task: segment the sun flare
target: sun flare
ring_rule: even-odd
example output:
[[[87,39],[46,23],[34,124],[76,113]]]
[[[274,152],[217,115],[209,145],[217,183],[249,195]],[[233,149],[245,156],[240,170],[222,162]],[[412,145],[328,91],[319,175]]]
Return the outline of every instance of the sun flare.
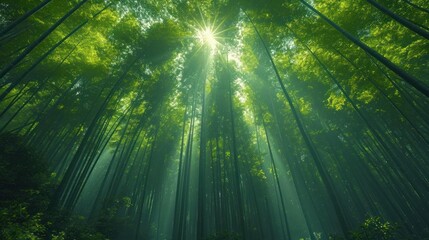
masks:
[[[211,28],[207,27],[202,29],[197,30],[196,37],[202,46],[203,45],[209,47],[212,51],[216,50],[218,44],[219,44],[216,38],[217,38],[215,33]]]

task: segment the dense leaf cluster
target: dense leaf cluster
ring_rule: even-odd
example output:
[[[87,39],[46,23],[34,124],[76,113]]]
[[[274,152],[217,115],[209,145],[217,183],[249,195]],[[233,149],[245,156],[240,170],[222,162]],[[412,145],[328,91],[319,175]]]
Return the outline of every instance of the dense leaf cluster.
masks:
[[[326,239],[333,234],[347,238],[392,238],[405,236],[428,237],[429,221],[429,112],[429,67],[429,7],[426,1],[348,0],[286,0],[188,0],[106,1],[102,0],[44,1],[4,0],[0,5],[0,133],[12,132],[12,135],[1,135],[0,190],[2,203],[21,202],[25,205],[12,204],[5,216],[25,216],[10,222],[22,221],[22,234],[38,236],[51,234],[59,239],[70,237],[87,222],[107,236],[117,239]],[[58,227],[51,226],[45,211],[48,207],[62,211],[85,216],[85,220],[65,219]],[[42,161],[24,146],[35,148]],[[397,223],[401,226],[393,236],[394,226],[388,223]],[[201,40],[201,31],[210,39]],[[361,230],[351,234],[363,222]]]

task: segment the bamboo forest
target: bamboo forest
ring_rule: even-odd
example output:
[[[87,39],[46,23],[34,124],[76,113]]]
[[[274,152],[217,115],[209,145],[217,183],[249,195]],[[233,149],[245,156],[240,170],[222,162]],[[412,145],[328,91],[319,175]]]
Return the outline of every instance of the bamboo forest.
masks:
[[[0,239],[9,240],[274,240],[410,240],[429,239],[429,1],[423,0],[136,0],[1,0],[0,5]]]

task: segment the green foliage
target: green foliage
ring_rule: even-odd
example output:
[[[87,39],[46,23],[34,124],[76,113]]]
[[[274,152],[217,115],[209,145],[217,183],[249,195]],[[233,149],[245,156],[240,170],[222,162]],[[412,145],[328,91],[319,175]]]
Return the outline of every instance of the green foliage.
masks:
[[[213,234],[206,238],[206,240],[240,240],[242,239],[240,235],[234,232],[218,232],[220,233]]]
[[[41,191],[44,186],[48,183],[49,177],[49,172],[47,171],[46,164],[34,151],[25,146],[22,139],[17,135],[9,133],[2,133],[0,136],[0,201],[2,202],[19,199],[23,200]]]
[[[32,150],[28,148],[24,142],[23,138],[18,135],[9,133],[1,133],[0,138],[0,219],[1,224],[0,229],[0,239],[9,240],[40,240],[44,239],[71,240],[77,239],[82,240],[105,240],[106,236],[94,230],[83,217],[71,216],[65,212],[57,212],[48,210],[52,189],[55,187],[50,176],[47,166],[40,156]]]
[[[327,103],[328,107],[336,110],[337,111],[338,111],[344,108],[345,104],[346,104],[346,100],[344,96],[333,93],[330,93],[329,98],[328,96]]]
[[[43,213],[49,201],[47,194],[48,192],[46,187],[49,185],[49,176],[46,165],[36,153],[24,145],[23,138],[17,135],[9,133],[2,133],[0,137],[0,219],[1,225],[0,238],[8,240],[11,239],[40,239],[39,237],[43,235],[46,230],[46,226],[42,223]]]
[[[365,220],[358,230],[351,233],[352,239],[355,240],[391,240],[396,239],[396,231],[398,230],[398,226],[387,221],[382,221],[381,217],[371,217]]]
[[[153,24],[147,31],[145,35],[145,38],[142,43],[142,52],[145,59],[154,65],[159,65],[166,61],[170,59],[172,55],[174,50],[178,48],[184,35],[182,31],[177,23],[171,20],[165,20],[165,21],[158,23]]]
[[[65,240],[79,239],[86,240],[104,240],[108,239],[105,235],[98,231],[90,224],[89,225],[87,221],[84,217],[78,216],[74,216],[70,218],[69,218],[61,228],[56,230],[61,236]]]
[[[34,42],[81,0],[66,1],[56,0],[39,9],[0,38],[0,70],[14,61],[33,43],[32,50],[0,79],[0,132],[11,131],[25,135],[25,141],[17,135],[4,133],[0,135],[0,207],[1,239],[93,239],[142,237],[146,239],[172,239],[172,232],[182,234],[179,239],[189,239],[196,234],[217,232],[206,239],[241,239],[245,230],[254,239],[282,239],[282,231],[301,236],[313,231],[316,239],[326,239],[326,232],[342,230],[342,237],[367,211],[372,214],[383,213],[388,221],[403,221],[418,237],[427,233],[429,216],[427,180],[428,164],[428,101],[399,77],[339,32],[343,29],[427,85],[429,76],[428,59],[429,42],[364,1],[308,0],[289,1],[279,0],[161,0],[87,1],[41,42]],[[427,30],[429,22],[427,15],[428,4],[424,0],[402,1],[376,0],[388,8]],[[372,239],[388,240],[396,237],[394,225],[375,217],[367,219],[350,237],[355,240]],[[0,30],[39,4],[40,0],[5,0],[0,5]],[[201,27],[211,27],[218,43],[217,50],[209,54],[198,43],[195,33]],[[66,211],[48,209],[56,184],[53,179],[62,181],[53,205],[65,206]],[[327,24],[305,2],[309,3],[338,26]],[[74,215],[71,209],[90,216],[90,220]],[[37,148],[43,157],[38,157],[25,143]],[[44,158],[57,173],[49,174]],[[241,229],[239,234],[221,231]]]
[[[0,238],[5,240],[26,239],[41,239],[44,234],[46,230],[45,226],[42,222],[43,215],[41,213],[31,214],[29,212],[27,204],[22,203],[18,204],[14,203],[7,207],[0,209],[0,220],[1,224],[0,231]]]
[[[131,199],[128,197],[122,197],[124,198],[114,200],[104,206],[97,218],[95,225],[95,229],[106,236],[110,236],[113,237],[117,235],[120,228],[126,225],[129,220],[127,217],[119,217],[118,214],[121,209],[128,209],[131,205]]]

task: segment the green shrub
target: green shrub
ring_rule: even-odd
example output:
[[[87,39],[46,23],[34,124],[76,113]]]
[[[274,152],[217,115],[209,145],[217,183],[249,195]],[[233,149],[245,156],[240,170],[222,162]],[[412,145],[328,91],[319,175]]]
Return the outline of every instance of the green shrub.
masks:
[[[47,165],[36,153],[25,145],[23,139],[18,135],[7,133],[1,133],[0,139],[0,239],[5,240],[40,240],[44,239],[63,240],[106,240],[107,238],[101,233],[96,231],[94,227],[88,224],[85,218],[73,215],[67,212],[61,211],[48,211],[48,208],[52,190],[56,188],[51,178]]]
[[[391,240],[395,239],[396,232],[398,228],[396,225],[386,221],[384,223],[380,217],[371,217],[366,219],[362,225],[361,225],[359,230],[352,232],[351,236],[353,240]]]

